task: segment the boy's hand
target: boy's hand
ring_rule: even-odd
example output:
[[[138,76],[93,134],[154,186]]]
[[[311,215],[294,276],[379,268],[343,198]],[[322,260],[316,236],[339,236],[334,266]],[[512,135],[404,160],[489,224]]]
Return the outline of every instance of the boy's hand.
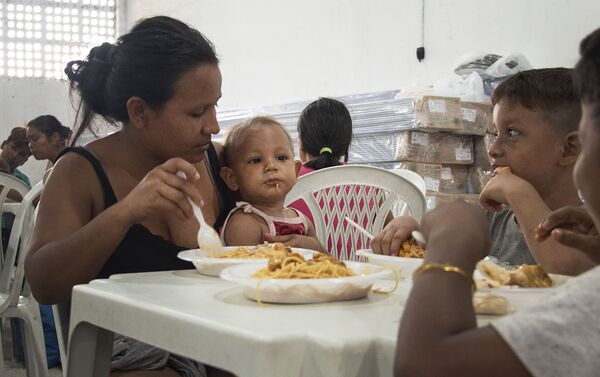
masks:
[[[410,238],[412,231],[419,229],[419,225],[415,219],[409,216],[402,216],[392,220],[385,226],[380,234],[376,235],[370,244],[371,250],[376,253],[380,254],[397,256],[403,242]]]
[[[536,241],[541,242],[551,237],[560,243],[566,246],[575,248],[583,252],[596,263],[600,263],[600,234],[595,226],[591,217],[584,207],[567,206],[559,209],[549,214],[538,226],[535,230]]]
[[[426,262],[450,263],[471,272],[476,263],[487,255],[489,251],[489,227],[487,217],[480,207],[467,203],[461,200],[440,206],[426,214],[422,221],[421,230],[427,242]]]
[[[510,196],[516,194],[524,192],[528,190],[535,190],[531,184],[514,174],[507,167],[503,167],[495,169],[493,176],[484,188],[480,195],[480,204],[488,211],[493,211],[497,212],[501,211],[503,203],[509,205],[509,200]]]

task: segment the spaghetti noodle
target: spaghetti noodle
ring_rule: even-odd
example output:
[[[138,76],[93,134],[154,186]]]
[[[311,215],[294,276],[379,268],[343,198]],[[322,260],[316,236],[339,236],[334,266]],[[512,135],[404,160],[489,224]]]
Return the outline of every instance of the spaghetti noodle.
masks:
[[[356,276],[355,272],[347,267],[344,263],[326,254],[315,252],[312,260],[307,261],[300,255],[296,253],[291,253],[286,255],[271,257],[267,267],[259,270],[251,277],[261,279],[271,278],[280,279],[313,279],[334,278]]]
[[[250,259],[265,259],[277,256],[281,257],[287,254],[292,253],[292,249],[280,243],[269,244],[265,243],[265,244],[254,247],[241,246],[231,251],[212,254],[210,257],[227,259],[227,258]]]
[[[398,257],[417,258],[424,258],[425,250],[419,245],[418,245],[414,239],[410,239],[410,240],[403,242],[399,251]]]

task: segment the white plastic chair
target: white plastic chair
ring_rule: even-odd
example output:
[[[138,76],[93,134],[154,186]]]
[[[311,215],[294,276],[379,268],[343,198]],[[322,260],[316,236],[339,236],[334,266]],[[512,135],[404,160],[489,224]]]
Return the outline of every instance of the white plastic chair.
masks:
[[[365,165],[344,165],[319,170],[300,177],[292,190],[287,196],[285,202],[286,206],[300,199],[305,202],[313,217],[317,237],[323,246],[333,255],[344,260],[359,260],[354,251],[370,247],[368,238],[356,230],[343,219],[347,216],[375,236],[380,233],[388,217],[409,214],[419,220],[425,212],[426,206],[425,197],[418,183],[387,170]]]
[[[418,187],[426,197],[426,190],[427,190],[425,181],[423,177],[417,173],[407,169],[393,168],[395,169],[388,169],[392,172],[401,176],[410,181]]]
[[[14,202],[7,200],[7,196],[10,191],[13,190],[19,194],[22,199],[29,190],[25,183],[19,179],[11,175],[3,173],[0,173],[0,209],[2,214],[9,213],[16,215],[20,204],[19,202]],[[0,271],[4,265],[5,253],[3,244],[0,241]]]
[[[46,377],[48,372],[43,331],[39,306],[26,285],[24,288],[24,261],[30,241],[35,219],[33,201],[40,196],[44,182],[40,182],[25,195],[20,205],[13,223],[0,282],[0,318],[18,318],[24,321],[23,331],[25,360],[28,377]]]

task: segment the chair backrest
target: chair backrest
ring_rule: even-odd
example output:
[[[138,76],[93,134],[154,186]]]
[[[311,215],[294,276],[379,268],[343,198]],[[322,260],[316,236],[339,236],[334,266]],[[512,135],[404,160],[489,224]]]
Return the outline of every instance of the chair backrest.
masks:
[[[9,294],[9,298],[0,308],[0,312],[4,310],[6,306],[17,306],[22,291],[24,278],[24,262],[31,238],[35,219],[34,214],[35,209],[33,205],[34,201],[40,196],[43,188],[43,181],[33,187],[30,191],[26,193],[20,205],[14,220],[6,252],[6,258],[0,278],[0,292]]]
[[[19,207],[19,202],[10,201],[8,195],[10,191],[16,191],[22,198],[30,190],[25,183],[19,179],[11,175],[3,173],[0,173],[0,211],[3,217],[8,213],[15,215]],[[0,270],[3,269],[5,256],[4,246],[2,242],[0,242]],[[0,232],[5,231],[2,228]],[[2,223],[4,223],[3,219]]]
[[[426,183],[423,177],[415,172],[411,171],[412,170],[396,168],[388,170],[403,177],[411,182],[417,186],[421,191],[426,196]]]
[[[312,215],[318,239],[325,248],[338,258],[345,260],[358,260],[355,250],[369,247],[369,240],[345,221],[343,217],[348,217],[376,236],[381,231],[387,220],[400,215],[409,214],[419,220],[425,212],[426,207],[425,196],[417,185],[404,177],[384,169],[365,165],[344,165],[319,170],[300,177],[294,187],[286,197],[285,206],[299,199],[304,201]]]

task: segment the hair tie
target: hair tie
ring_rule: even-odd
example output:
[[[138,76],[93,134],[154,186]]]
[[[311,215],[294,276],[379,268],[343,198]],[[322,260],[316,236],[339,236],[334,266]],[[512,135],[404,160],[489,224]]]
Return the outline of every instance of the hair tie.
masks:
[[[328,147],[324,147],[320,149],[319,154],[321,155],[327,152],[331,154],[333,153],[332,149]]]

